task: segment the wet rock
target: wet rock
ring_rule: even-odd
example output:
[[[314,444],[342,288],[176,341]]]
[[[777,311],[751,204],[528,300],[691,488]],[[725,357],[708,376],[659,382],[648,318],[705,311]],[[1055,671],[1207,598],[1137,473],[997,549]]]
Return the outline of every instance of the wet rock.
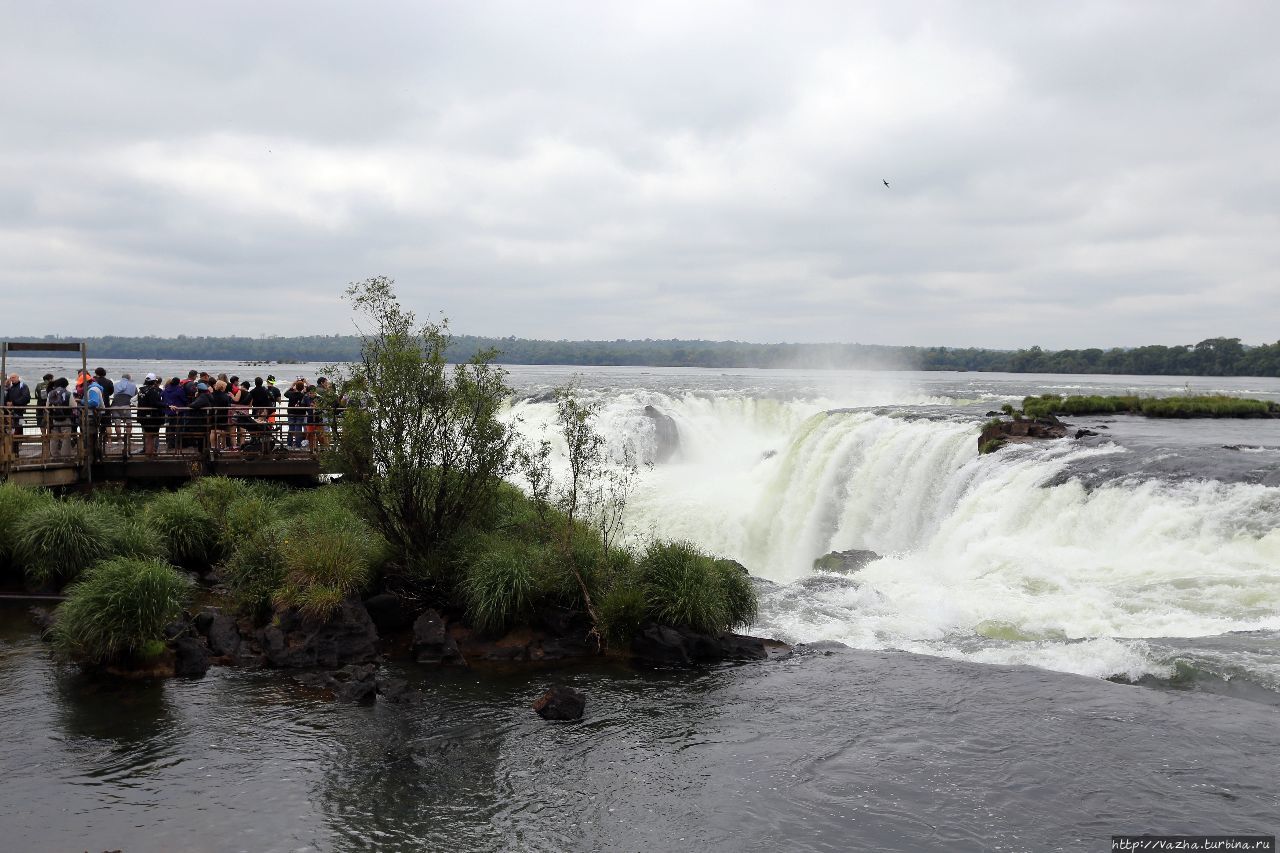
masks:
[[[833,551],[814,560],[813,569],[842,574],[852,574],[874,561],[881,559],[880,555],[873,551],[867,550],[852,549],[844,551]]]
[[[769,450],[764,452],[761,456],[761,461],[771,459],[778,455],[776,450]]]
[[[725,632],[713,635],[649,623],[641,628],[632,641],[631,650],[634,657],[647,663],[682,666],[694,663],[713,663],[726,661],[763,660],[769,656],[764,639]]]
[[[589,614],[582,611],[564,607],[551,606],[540,611],[538,615],[538,624],[549,634],[555,637],[583,637],[590,633],[592,626]]]
[[[585,708],[586,698],[584,693],[568,687],[556,686],[549,690],[533,703],[533,708],[537,714],[545,720],[558,721],[571,721],[581,719]]]
[[[164,626],[163,631],[164,639],[171,640],[180,637],[190,635],[194,630],[191,618],[186,613],[182,613],[178,618]]]
[[[377,693],[383,700],[395,704],[419,704],[426,701],[427,695],[420,690],[408,688],[406,680],[397,678],[389,678],[387,679],[378,679],[376,683]]]
[[[420,615],[413,624],[413,650],[418,663],[433,665],[450,665],[465,666],[466,662],[461,653],[456,642],[449,633],[443,617],[436,610],[427,610]]]
[[[345,664],[369,662],[377,656],[378,633],[362,603],[358,599],[348,598],[324,621],[304,619],[294,608],[277,613],[274,622],[258,633],[258,640],[268,663],[273,666],[285,668],[336,667]]]
[[[350,665],[339,670],[334,676],[339,685],[335,693],[336,701],[357,704],[372,704],[376,699],[377,691],[376,668],[372,663],[363,665]]]
[[[220,657],[235,657],[241,646],[241,635],[234,619],[224,613],[215,613],[207,624],[210,628],[204,631],[205,639],[209,640],[209,651]]]
[[[379,634],[383,636],[409,629],[413,624],[418,612],[406,599],[393,593],[384,592],[372,596],[364,601],[365,607]]]
[[[652,405],[645,405],[643,414],[654,423],[656,441],[654,462],[661,463],[669,461],[679,449],[679,429],[673,418],[663,413]]]
[[[174,654],[174,674],[179,677],[194,678],[199,678],[204,676],[210,667],[211,662],[209,650],[204,643],[194,637],[182,636],[172,641],[172,647]]]
[[[1077,440],[1090,436],[1097,436],[1099,433],[1087,428],[1081,428],[1076,431],[1074,438]]]
[[[978,437],[979,453],[983,452],[983,448],[996,449],[1004,443],[1022,443],[1031,441],[1063,438],[1067,433],[1067,427],[1053,415],[1032,419],[1020,419],[1007,421],[993,422],[985,426]]]

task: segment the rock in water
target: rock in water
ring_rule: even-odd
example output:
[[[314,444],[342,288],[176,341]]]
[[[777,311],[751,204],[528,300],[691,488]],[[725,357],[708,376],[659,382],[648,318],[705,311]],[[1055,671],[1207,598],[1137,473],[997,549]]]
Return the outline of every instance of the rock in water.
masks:
[[[380,635],[384,636],[410,628],[414,622],[416,613],[405,599],[392,593],[383,592],[372,596],[364,601],[364,605]]]
[[[377,654],[378,633],[362,602],[354,598],[348,598],[323,622],[303,618],[295,609],[277,612],[275,622],[260,631],[259,640],[268,663],[273,666],[284,668],[335,667],[352,663],[362,663],[373,660]]]
[[[679,449],[679,431],[674,419],[650,405],[646,405],[643,414],[654,422],[656,442],[654,463],[662,463],[669,461]]]
[[[533,709],[545,720],[571,721],[580,719],[584,713],[586,698],[582,692],[567,687],[557,686],[552,688],[533,703]]]
[[[417,662],[425,664],[466,666],[466,662],[455,641],[449,634],[442,616],[436,610],[427,610],[422,613],[413,624],[413,648]]]
[[[203,677],[210,667],[210,656],[209,651],[201,641],[193,637],[186,636],[177,638],[172,644],[175,657],[174,662],[174,675],[179,677],[196,678]]]
[[[863,550],[854,549],[843,551],[833,551],[814,560],[813,569],[843,574],[852,574],[870,563],[880,559],[880,555],[870,550]]]

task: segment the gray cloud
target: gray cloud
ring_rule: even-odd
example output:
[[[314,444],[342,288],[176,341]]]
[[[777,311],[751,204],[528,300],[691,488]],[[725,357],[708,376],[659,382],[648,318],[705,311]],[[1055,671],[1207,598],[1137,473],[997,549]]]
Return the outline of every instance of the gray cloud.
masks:
[[[672,337],[1049,347],[1189,342],[1221,333],[1259,342],[1276,338],[1280,218],[1280,58],[1271,45],[1280,9],[1268,3],[931,4],[378,4],[10,4],[0,36],[0,271],[4,292],[0,330],[8,334],[330,333],[351,327],[339,294],[346,280],[392,274],[412,308],[448,314],[458,332],[535,337]]]

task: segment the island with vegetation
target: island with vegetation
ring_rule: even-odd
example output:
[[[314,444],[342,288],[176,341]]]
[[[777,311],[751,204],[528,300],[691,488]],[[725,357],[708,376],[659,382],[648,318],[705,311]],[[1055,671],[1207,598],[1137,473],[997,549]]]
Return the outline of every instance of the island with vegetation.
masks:
[[[374,665],[382,654],[401,654],[435,666],[531,662],[607,656],[672,665],[768,657],[766,640],[730,633],[756,616],[756,594],[745,568],[682,542],[654,540],[640,547],[623,543],[621,520],[634,469],[610,463],[591,408],[569,387],[558,391],[559,430],[567,451],[567,471],[552,477],[550,442],[529,445],[500,414],[511,392],[488,350],[458,364],[448,364],[449,335],[443,325],[417,323],[398,303],[390,279],[374,278],[351,286],[347,294],[369,327],[357,361],[334,370],[346,401],[340,438],[327,460],[336,482],[308,489],[214,477],[199,478],[177,491],[100,487],[88,495],[65,495],[0,483],[0,566],[11,586],[67,596],[55,610],[40,615],[48,636],[63,655],[89,669],[124,675],[202,675],[211,663],[312,670],[310,683],[352,700],[404,697],[404,686],[380,681]]]
[[[1172,396],[1168,397],[1128,395],[1119,396],[1043,394],[1024,398],[1021,409],[1005,403],[1000,413],[991,412],[992,419],[983,424],[978,440],[979,454],[992,453],[1009,443],[1065,437],[1070,432],[1059,416],[1124,414],[1155,418],[1280,418],[1280,402],[1216,395]],[[1074,434],[1077,439],[1097,434],[1090,430],[1080,429]]]

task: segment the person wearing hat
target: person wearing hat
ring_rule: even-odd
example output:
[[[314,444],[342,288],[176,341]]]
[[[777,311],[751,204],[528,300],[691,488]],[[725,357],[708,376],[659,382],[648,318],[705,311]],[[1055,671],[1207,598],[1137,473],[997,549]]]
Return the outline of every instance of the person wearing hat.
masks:
[[[213,422],[211,415],[214,404],[208,383],[198,382],[196,386],[196,397],[188,404],[186,430],[188,439],[198,451],[202,451],[207,447]]]
[[[46,373],[35,389],[37,404],[36,413],[37,425],[41,435],[47,437],[49,432],[48,401],[48,395],[55,377],[52,373]]]
[[[15,436],[13,440],[13,453],[16,457],[20,453],[21,441],[16,437],[23,435],[23,419],[26,409],[31,400],[30,390],[16,373],[9,375],[3,395],[3,405],[8,424],[8,430]]]
[[[272,410],[268,418],[269,423],[274,423],[276,419],[276,412],[282,399],[282,393],[276,384],[277,381],[275,375],[268,375],[266,380],[268,393],[271,399],[271,404]]]
[[[143,451],[146,456],[153,457],[158,453],[158,435],[161,425],[164,421],[167,408],[158,378],[155,373],[148,373],[138,396],[138,410],[137,415],[143,435]]]

